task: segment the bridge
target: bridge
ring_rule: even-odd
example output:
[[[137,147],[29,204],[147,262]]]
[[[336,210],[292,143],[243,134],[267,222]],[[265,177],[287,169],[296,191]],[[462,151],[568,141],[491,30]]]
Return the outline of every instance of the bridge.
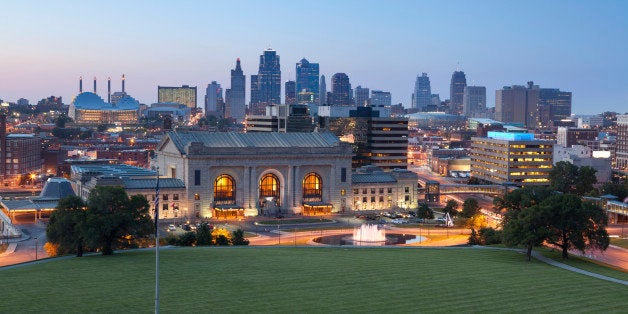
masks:
[[[424,188],[421,190],[425,195],[425,199],[429,202],[438,202],[440,198],[440,195],[461,194],[484,194],[494,196],[498,196],[503,195],[517,188],[517,187],[510,184],[496,185],[477,185],[455,184],[440,184],[438,181],[428,180],[421,182],[421,179],[418,184],[423,184]]]

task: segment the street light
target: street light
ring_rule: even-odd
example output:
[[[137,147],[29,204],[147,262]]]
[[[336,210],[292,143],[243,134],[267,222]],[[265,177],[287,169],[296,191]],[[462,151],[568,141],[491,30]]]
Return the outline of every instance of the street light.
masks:
[[[34,237],[35,241],[35,260],[38,260],[38,237]]]

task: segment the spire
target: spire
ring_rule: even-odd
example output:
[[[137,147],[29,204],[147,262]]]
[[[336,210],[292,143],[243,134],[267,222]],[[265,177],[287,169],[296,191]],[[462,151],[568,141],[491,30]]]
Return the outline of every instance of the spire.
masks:
[[[94,89],[94,94],[97,94],[97,81],[96,77],[94,77],[94,81],[93,85]]]
[[[108,77],[108,97],[107,102],[110,103],[111,101],[110,96],[111,98],[111,79],[112,78]]]
[[[122,77],[122,92],[124,95],[125,91],[125,74],[123,74]]]
[[[234,70],[238,71],[241,71],[240,58],[237,58],[236,65],[236,69]]]
[[[82,83],[82,76],[80,76],[79,79],[79,93],[82,93],[83,92]]]

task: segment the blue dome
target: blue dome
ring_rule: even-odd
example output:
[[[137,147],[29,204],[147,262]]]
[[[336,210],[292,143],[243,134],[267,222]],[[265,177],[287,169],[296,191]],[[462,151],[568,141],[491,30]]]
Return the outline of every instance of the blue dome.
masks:
[[[101,97],[91,92],[83,92],[75,97],[72,102],[76,108],[87,109],[94,109],[104,107],[106,103],[104,101]]]
[[[139,109],[139,102],[132,97],[127,95],[119,100],[118,101],[116,105],[117,109],[126,110],[135,110]]]

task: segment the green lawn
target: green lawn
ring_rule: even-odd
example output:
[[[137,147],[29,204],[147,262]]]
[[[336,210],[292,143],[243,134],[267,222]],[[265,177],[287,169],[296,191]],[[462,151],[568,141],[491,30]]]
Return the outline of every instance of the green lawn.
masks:
[[[435,312],[458,313],[481,312],[523,312],[527,313],[552,312],[586,312],[599,313],[624,312],[628,306],[628,287],[573,273],[535,261],[528,263],[522,254],[508,251],[463,249],[369,248],[331,248],[311,247],[299,248],[257,247],[224,248],[210,247],[206,248],[180,248],[161,251],[161,309],[164,313],[233,312],[241,313],[262,312],[284,313],[315,312],[331,313],[344,312]],[[3,286],[3,300],[0,304],[0,313],[53,312],[106,312],[111,313],[154,312],[154,251],[120,253],[110,257],[94,256],[61,260],[13,269],[0,269]]]
[[[549,248],[540,248],[542,249],[534,248],[545,256],[562,263],[585,270],[616,278],[623,280],[628,281],[628,272],[623,271],[619,268],[615,269],[611,268],[612,266],[607,267],[602,265],[601,262],[593,261],[587,258],[578,256],[573,254],[569,254],[569,259],[562,259],[562,253],[558,250],[553,250]]]
[[[611,238],[610,241],[612,245],[615,245],[623,248],[628,249],[628,238],[621,239],[619,238]]]

